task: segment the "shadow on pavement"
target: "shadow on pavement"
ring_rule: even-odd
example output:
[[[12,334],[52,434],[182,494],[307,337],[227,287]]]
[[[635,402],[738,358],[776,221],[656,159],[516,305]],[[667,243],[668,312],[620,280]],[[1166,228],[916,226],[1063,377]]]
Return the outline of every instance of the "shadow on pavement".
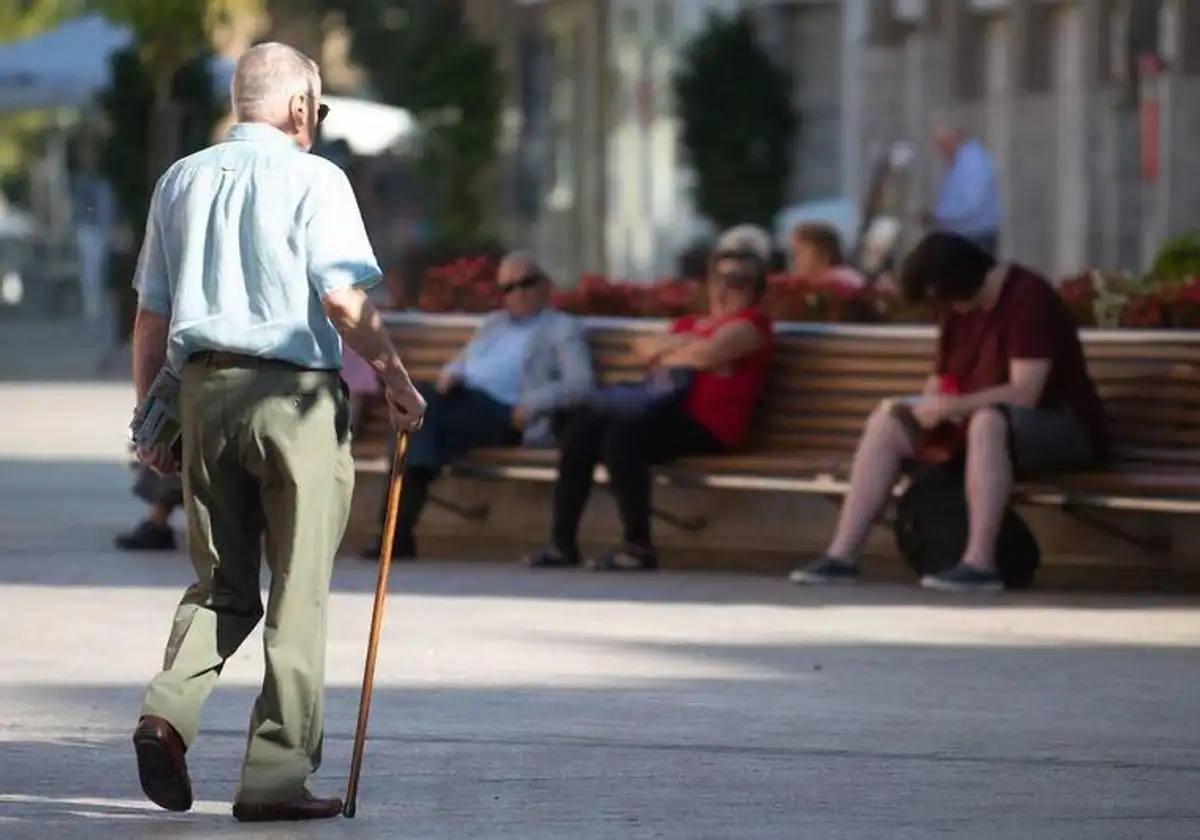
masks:
[[[384,674],[376,693],[358,821],[254,829],[253,836],[478,837],[930,837],[1186,837],[1200,825],[1198,746],[1190,700],[1170,687],[1195,684],[1200,654],[1193,650],[835,645],[770,646],[673,645],[652,653],[768,670],[756,678],[609,681],[592,687],[395,685]],[[245,833],[228,815],[254,689],[245,685],[220,685],[206,710],[207,726],[188,754],[199,810],[184,817],[160,813],[142,801],[128,738],[139,691],[127,685],[38,685],[19,688],[56,704],[64,718],[54,731],[31,733],[18,719],[5,725],[0,783],[0,834],[6,837],[205,836]],[[333,795],[343,788],[358,697],[356,686],[330,687],[326,762],[313,790]]]
[[[133,497],[130,487],[135,476],[128,463],[0,459],[0,584],[182,588],[191,582],[191,570],[185,552],[118,553],[111,543],[116,533],[135,525],[145,513],[145,505]],[[1121,595],[1032,590],[980,600],[929,594],[914,587],[867,583],[853,588],[799,589],[776,577],[663,570],[655,574],[601,575],[574,570],[531,572],[505,558],[498,563],[412,562],[394,564],[391,582],[394,591],[428,596],[715,604],[754,604],[818,608],[828,606],[911,604],[960,608],[965,604],[980,603],[991,609],[1038,606],[1096,609],[1175,607],[1200,603],[1200,597],[1151,594]],[[375,588],[376,563],[344,555],[336,566],[333,584],[335,591],[370,593]],[[176,512],[174,522],[180,546],[184,545],[182,512]]]

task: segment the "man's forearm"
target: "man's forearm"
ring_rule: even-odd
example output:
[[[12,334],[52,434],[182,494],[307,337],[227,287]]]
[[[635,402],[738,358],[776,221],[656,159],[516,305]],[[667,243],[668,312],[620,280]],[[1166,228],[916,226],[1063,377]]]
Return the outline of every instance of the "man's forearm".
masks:
[[[998,405],[1015,405],[1035,408],[1037,400],[1031,400],[1025,391],[1012,383],[1009,383],[962,396],[956,397],[956,404],[964,416],[980,409]]]
[[[367,362],[385,382],[409,381],[409,375],[384,326],[378,311],[360,290],[349,290],[326,300],[326,311],[335,327],[345,342]]]
[[[156,376],[166,361],[167,344],[169,332],[169,320],[167,316],[146,309],[138,308],[133,334],[132,348],[133,376],[139,405],[144,401]]]

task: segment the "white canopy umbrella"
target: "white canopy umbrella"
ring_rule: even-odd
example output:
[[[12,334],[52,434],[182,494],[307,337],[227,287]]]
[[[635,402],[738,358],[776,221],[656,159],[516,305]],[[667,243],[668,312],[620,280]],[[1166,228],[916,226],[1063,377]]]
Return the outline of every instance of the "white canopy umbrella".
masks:
[[[116,25],[100,14],[89,14],[66,22],[55,28],[24,40],[0,45],[0,111],[85,106],[109,83],[111,57],[133,43],[133,33],[129,28]]]
[[[329,116],[320,130],[324,141],[345,140],[354,154],[364,156],[376,156],[405,145],[412,140],[417,127],[412,115],[405,109],[366,100],[322,95],[322,101],[330,107]]]

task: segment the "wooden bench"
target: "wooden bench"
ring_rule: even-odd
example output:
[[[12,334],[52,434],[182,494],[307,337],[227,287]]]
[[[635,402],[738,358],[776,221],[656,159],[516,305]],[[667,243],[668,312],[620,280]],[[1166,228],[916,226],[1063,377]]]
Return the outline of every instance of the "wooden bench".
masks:
[[[769,491],[842,496],[846,491],[850,458],[868,413],[884,398],[918,392],[929,372],[936,337],[933,328],[779,324],[774,370],[750,446],[741,453],[684,459],[655,471],[660,483],[748,491]],[[1157,551],[1159,540],[1145,540],[1121,528],[1103,511],[1118,510],[1200,515],[1200,332],[1097,330],[1083,333],[1089,365],[1107,409],[1114,446],[1112,464],[1103,471],[1074,474],[1020,485],[1015,494],[1021,504],[1056,506],[1113,535]],[[478,320],[468,316],[425,316],[393,312],[386,317],[392,335],[417,381],[430,381],[469,338]],[[636,379],[642,374],[629,349],[632,337],[664,328],[659,322],[588,318],[588,333],[599,377],[605,384]],[[474,451],[451,468],[454,473],[477,478],[553,482],[557,455],[553,450],[489,449]],[[354,447],[359,470],[385,473],[390,429],[381,403],[366,416]],[[657,512],[685,527],[703,528],[703,520]],[[459,512],[473,519],[486,515],[486,509],[463,507]]]

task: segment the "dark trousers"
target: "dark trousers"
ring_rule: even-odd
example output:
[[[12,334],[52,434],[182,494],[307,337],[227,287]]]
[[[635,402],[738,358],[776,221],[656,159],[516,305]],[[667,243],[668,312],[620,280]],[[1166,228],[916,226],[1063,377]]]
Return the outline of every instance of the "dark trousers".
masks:
[[[443,396],[433,388],[421,386],[421,390],[427,401],[427,410],[422,428],[413,434],[406,462],[404,488],[398,522],[398,533],[411,535],[427,500],[430,486],[444,466],[474,447],[517,446],[520,442],[520,434],[512,425],[512,407],[498,401],[481,391],[462,386]]]
[[[149,467],[143,465],[138,468],[133,488],[134,495],[151,505],[159,505],[169,513],[183,504],[182,482],[179,473],[174,473],[168,476],[161,476]]]
[[[563,553],[576,552],[578,526],[593,484],[594,467],[602,461],[607,468],[623,525],[625,543],[648,550],[651,546],[651,466],[665,463],[682,456],[723,451],[725,447],[678,403],[671,403],[637,418],[619,419],[585,410],[576,415],[567,425],[561,448],[558,480],[555,488],[552,542]]]

